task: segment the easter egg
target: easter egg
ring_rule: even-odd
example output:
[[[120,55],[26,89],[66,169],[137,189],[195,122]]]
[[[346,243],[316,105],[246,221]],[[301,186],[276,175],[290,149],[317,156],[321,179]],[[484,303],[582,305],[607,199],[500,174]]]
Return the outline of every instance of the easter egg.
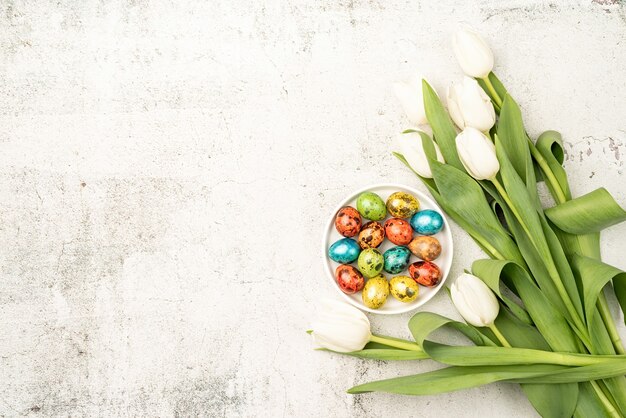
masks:
[[[371,249],[366,249],[361,252],[358,258],[358,266],[359,270],[365,277],[370,278],[376,276],[381,273],[384,265],[384,258],[380,251],[374,248],[369,248]]]
[[[410,224],[414,231],[420,234],[425,235],[432,235],[438,233],[443,227],[443,218],[441,214],[434,210],[427,209],[418,212],[413,215],[410,220]]]
[[[411,278],[407,276],[398,276],[390,279],[390,291],[393,297],[401,302],[408,303],[414,301],[418,297],[419,291],[419,287],[415,281]]]
[[[409,223],[405,220],[398,218],[390,218],[385,222],[384,226],[385,236],[393,243],[397,245],[406,245],[410,243],[412,239],[413,235],[413,231]]]
[[[389,283],[384,276],[381,274],[375,277],[368,279],[363,289],[362,296],[363,303],[368,307],[372,309],[378,309],[383,306],[386,301],[389,294]]]
[[[409,218],[419,210],[419,202],[415,197],[405,192],[395,192],[388,197],[386,204],[386,208],[393,217],[400,218]]]
[[[417,261],[419,262],[412,263],[409,267],[409,273],[412,278],[419,284],[429,287],[433,287],[437,285],[441,279],[442,276],[441,271],[438,266],[434,263],[427,261]]]
[[[383,241],[385,237],[385,232],[383,226],[379,223],[374,221],[365,224],[360,232],[358,236],[358,242],[359,246],[363,249],[371,248],[375,248],[379,246]]]
[[[349,294],[353,294],[363,289],[364,285],[364,279],[361,273],[357,269],[350,265],[339,265],[335,271],[335,278],[340,288],[344,293]]]
[[[370,192],[364,192],[358,196],[357,201],[357,209],[361,216],[367,219],[375,221],[381,220],[386,217],[386,209],[384,201],[377,194]]]
[[[386,250],[383,256],[384,260],[384,265],[383,267],[386,272],[393,274],[399,273],[404,270],[408,266],[411,253],[410,253],[409,249],[403,246],[397,246]]]
[[[418,236],[409,243],[408,247],[411,252],[412,253],[419,258],[426,261],[431,261],[437,259],[441,253],[442,249],[439,241],[435,237],[429,236]]]
[[[352,237],[356,236],[359,232],[361,227],[362,222],[361,217],[358,211],[354,208],[350,206],[347,206],[340,209],[337,213],[335,220],[335,227],[338,232],[345,237]]]
[[[350,238],[344,238],[337,241],[331,245],[328,251],[328,256],[334,261],[338,263],[345,264],[351,263],[357,259],[361,251],[360,247],[356,241]]]

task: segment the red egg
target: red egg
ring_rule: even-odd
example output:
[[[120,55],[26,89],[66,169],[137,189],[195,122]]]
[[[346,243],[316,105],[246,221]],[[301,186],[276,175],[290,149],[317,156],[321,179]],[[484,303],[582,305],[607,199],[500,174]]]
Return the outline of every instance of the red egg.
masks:
[[[409,223],[403,219],[395,218],[390,218],[385,222],[384,227],[386,237],[393,243],[397,245],[406,245],[410,243],[413,237],[413,231]]]
[[[358,211],[354,208],[350,206],[347,206],[340,209],[337,214],[335,220],[335,226],[338,232],[342,235],[346,237],[352,237],[356,236],[359,232],[361,227],[362,220],[360,215]]]
[[[419,261],[411,264],[408,269],[410,275],[418,284],[429,287],[433,287],[437,285],[440,281],[442,276],[441,271],[438,266],[434,263],[427,261]]]
[[[365,224],[359,234],[358,239],[359,246],[363,249],[372,248],[377,248],[384,241],[385,235],[385,231],[382,225],[379,222],[373,221]]]
[[[339,265],[335,272],[335,277],[338,284],[340,288],[344,293],[349,294],[353,294],[363,289],[364,285],[364,278],[360,272],[357,269],[350,265]]]

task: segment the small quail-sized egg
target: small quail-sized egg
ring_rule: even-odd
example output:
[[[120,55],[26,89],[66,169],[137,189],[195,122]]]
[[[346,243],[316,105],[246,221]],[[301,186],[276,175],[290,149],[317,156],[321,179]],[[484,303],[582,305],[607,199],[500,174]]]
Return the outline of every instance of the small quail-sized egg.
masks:
[[[443,227],[443,218],[441,214],[434,210],[427,209],[418,212],[413,215],[410,220],[410,224],[414,231],[423,235],[433,235],[439,232]]]
[[[440,256],[442,249],[440,242],[434,237],[430,236],[418,236],[409,243],[408,247],[411,252],[412,253],[419,258],[426,261],[432,261],[436,259]]]
[[[389,218],[384,224],[385,236],[393,243],[397,245],[406,245],[410,243],[412,239],[413,235],[413,231],[408,221],[398,218]]]
[[[363,289],[364,285],[364,278],[360,272],[357,269],[350,265],[339,265],[335,271],[335,278],[339,287],[344,293],[349,294],[353,294]]]
[[[386,209],[384,201],[376,193],[370,192],[364,192],[358,196],[356,205],[358,211],[364,218],[376,221],[384,219],[386,216]]]
[[[372,309],[378,309],[384,305],[390,292],[389,283],[385,277],[381,274],[367,280],[363,289],[362,296],[363,303],[368,307]]]
[[[328,251],[328,256],[334,261],[338,263],[344,264],[348,264],[354,262],[358,257],[361,251],[360,247],[356,241],[350,238],[342,238],[331,245]]]
[[[358,211],[353,207],[349,206],[345,206],[338,211],[335,220],[335,228],[342,236],[347,237],[352,237],[356,236],[359,232],[361,227],[362,221],[361,217]]]
[[[383,254],[384,260],[384,270],[389,273],[393,274],[397,274],[405,270],[409,263],[411,253],[407,247],[401,246],[397,246],[389,249]]]
[[[371,249],[366,249],[361,252],[358,258],[358,266],[359,270],[365,277],[370,278],[374,277],[380,274],[383,269],[384,263],[384,258],[378,249],[370,248]]]
[[[379,222],[373,221],[365,224],[361,230],[358,236],[358,243],[362,249],[373,248],[377,248],[384,241],[385,235],[385,231],[382,225]]]
[[[441,271],[438,266],[434,263],[427,261],[420,261],[412,263],[409,267],[409,273],[412,278],[419,284],[428,287],[433,287],[437,285],[440,281],[442,276]]]
[[[418,297],[419,291],[419,287],[415,281],[411,278],[407,276],[396,276],[390,280],[390,289],[392,296],[396,299],[401,302],[408,303],[414,301]]]
[[[386,207],[391,216],[398,218],[409,218],[419,210],[419,201],[415,197],[408,193],[399,191],[390,195],[386,203]]]

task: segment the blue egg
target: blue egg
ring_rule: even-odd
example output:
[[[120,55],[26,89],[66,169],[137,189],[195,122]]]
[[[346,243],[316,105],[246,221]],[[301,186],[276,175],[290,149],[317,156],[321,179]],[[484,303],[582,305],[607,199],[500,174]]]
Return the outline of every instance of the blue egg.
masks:
[[[361,251],[360,247],[356,241],[350,238],[344,238],[337,241],[331,245],[328,251],[328,256],[334,261],[338,263],[344,264],[348,264],[354,262],[358,257]]]
[[[385,251],[384,256],[384,270],[391,274],[396,274],[401,272],[406,269],[409,263],[411,253],[409,249],[403,246],[397,246]]]
[[[410,224],[414,231],[420,234],[425,235],[433,235],[439,232],[443,227],[443,219],[442,215],[437,212],[433,210],[427,209],[418,212],[414,214],[410,220]]]

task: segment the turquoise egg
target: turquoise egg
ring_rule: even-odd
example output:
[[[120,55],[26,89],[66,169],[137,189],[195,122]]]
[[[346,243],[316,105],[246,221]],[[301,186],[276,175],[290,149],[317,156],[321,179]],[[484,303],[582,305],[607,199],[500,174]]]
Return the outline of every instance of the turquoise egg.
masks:
[[[410,258],[411,253],[409,249],[403,246],[398,246],[391,248],[384,253],[384,270],[391,274],[396,274],[401,272],[405,270],[409,264]]]
[[[358,258],[361,251],[359,244],[354,240],[350,238],[344,238],[337,241],[331,245],[328,251],[328,256],[334,261],[341,264],[348,264],[354,262]]]
[[[413,215],[410,220],[410,224],[414,231],[423,235],[433,235],[439,232],[443,227],[443,216],[434,210],[427,209],[418,212]]]
[[[358,258],[358,269],[365,277],[370,278],[374,277],[381,273],[383,269],[384,262],[384,258],[380,251],[374,248],[362,250]]]
[[[357,209],[361,216],[374,221],[378,221],[384,219],[387,213],[387,209],[385,203],[377,193],[365,192],[358,196],[357,201]]]

